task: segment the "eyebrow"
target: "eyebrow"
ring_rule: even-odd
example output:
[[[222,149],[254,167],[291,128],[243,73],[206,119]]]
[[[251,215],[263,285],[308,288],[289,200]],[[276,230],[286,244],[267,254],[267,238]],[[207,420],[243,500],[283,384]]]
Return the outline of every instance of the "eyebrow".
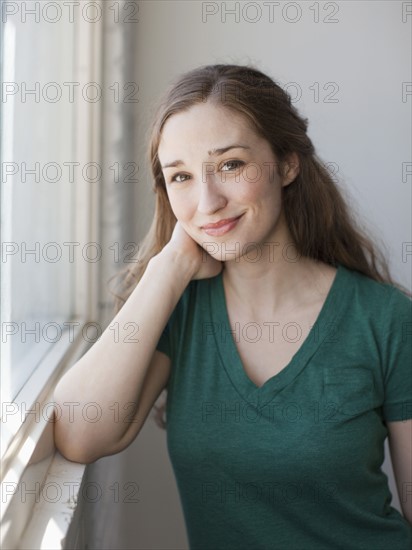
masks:
[[[220,148],[216,148],[209,151],[208,152],[209,157],[214,156],[220,156],[226,152],[232,149],[238,148],[247,149],[252,149],[248,146],[238,144],[234,144],[224,147]],[[165,169],[171,167],[176,167],[185,163],[181,160],[175,160],[175,161],[162,165],[162,169]]]

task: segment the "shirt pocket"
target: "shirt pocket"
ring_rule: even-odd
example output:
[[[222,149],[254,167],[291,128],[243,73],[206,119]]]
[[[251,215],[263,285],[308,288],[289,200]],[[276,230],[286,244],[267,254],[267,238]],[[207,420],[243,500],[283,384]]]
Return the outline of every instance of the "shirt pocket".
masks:
[[[345,416],[353,416],[365,412],[374,408],[374,393],[374,378],[371,370],[363,366],[352,366],[350,367],[330,367],[324,369],[324,395],[327,402],[332,402],[338,412]]]

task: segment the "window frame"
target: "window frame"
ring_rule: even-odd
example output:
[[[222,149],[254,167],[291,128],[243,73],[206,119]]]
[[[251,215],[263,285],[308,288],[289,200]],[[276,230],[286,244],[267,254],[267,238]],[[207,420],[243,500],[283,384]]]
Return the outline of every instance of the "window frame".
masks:
[[[75,287],[74,304],[75,318],[69,321],[74,324],[71,342],[64,337],[53,345],[11,403],[5,404],[17,409],[17,414],[9,414],[11,420],[2,421],[2,461],[1,484],[2,493],[1,520],[1,545],[5,548],[19,548],[28,539],[24,537],[25,532],[36,533],[36,537],[47,547],[52,537],[52,548],[59,548],[66,533],[55,528],[57,524],[68,529],[67,512],[74,513],[76,497],[79,487],[75,486],[71,503],[64,499],[64,491],[58,501],[49,506],[50,521],[35,523],[36,511],[44,505],[45,499],[42,490],[57,464],[66,463],[68,488],[74,472],[77,479],[83,475],[85,466],[68,462],[61,457],[54,447],[52,414],[53,392],[58,381],[67,369],[85,353],[92,343],[82,336],[89,323],[96,323],[100,320],[98,264],[90,262],[78,262],[75,266]],[[102,36],[104,19],[92,24],[80,16],[74,23],[66,23],[76,25],[75,34],[74,62],[76,82],[101,82],[102,70]],[[90,162],[101,163],[101,144],[100,140],[102,113],[101,101],[97,103],[80,102],[75,110],[73,141],[73,151],[76,161],[83,166]],[[100,204],[100,182],[85,185],[83,181],[77,180],[73,183],[74,189],[73,214],[74,218],[74,242],[99,242]],[[24,483],[30,483],[31,495],[27,489],[27,498],[22,498]],[[97,0],[103,14],[102,0]],[[62,489],[67,485],[61,480]]]

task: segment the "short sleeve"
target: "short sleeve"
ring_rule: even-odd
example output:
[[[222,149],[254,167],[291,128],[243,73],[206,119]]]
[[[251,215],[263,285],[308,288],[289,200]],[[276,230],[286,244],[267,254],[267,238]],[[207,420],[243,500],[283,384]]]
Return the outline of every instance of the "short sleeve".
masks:
[[[168,322],[165,327],[159,339],[158,343],[156,347],[156,350],[160,351],[167,355],[170,359],[171,357],[170,335],[170,329],[169,322]]]
[[[412,300],[401,291],[394,287],[390,298],[384,310],[386,321],[383,325],[385,328],[382,336],[383,344],[384,397],[383,410],[383,416],[386,421],[400,421],[412,418]]]
[[[161,334],[155,349],[167,355],[172,360],[176,350],[176,348],[178,339],[181,332],[180,327],[181,327],[185,309],[187,307],[191,285],[193,284],[193,280],[184,291],[171,314],[166,325]]]

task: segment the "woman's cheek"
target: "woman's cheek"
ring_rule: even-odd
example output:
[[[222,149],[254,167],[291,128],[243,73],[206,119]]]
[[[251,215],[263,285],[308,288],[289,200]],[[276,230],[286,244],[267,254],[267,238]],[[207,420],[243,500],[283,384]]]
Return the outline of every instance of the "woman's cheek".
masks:
[[[203,249],[205,254],[208,254],[220,261],[222,261],[221,246],[210,236],[206,234],[200,229],[195,230],[191,227],[183,222],[180,222],[182,226],[191,238]]]
[[[197,233],[190,225],[190,223],[185,223],[185,221],[181,220],[180,221],[181,225],[188,234],[195,242],[201,246],[203,245],[203,239],[201,233],[201,229],[200,231],[199,229]]]
[[[175,198],[172,193],[168,193],[168,195],[170,206],[174,215],[179,222],[183,222],[184,220],[184,209],[179,202],[180,201],[175,200]]]
[[[174,190],[173,189],[168,191],[168,196],[170,205],[175,216],[181,223],[189,223],[195,214],[196,210],[193,199],[190,192],[182,189]]]

